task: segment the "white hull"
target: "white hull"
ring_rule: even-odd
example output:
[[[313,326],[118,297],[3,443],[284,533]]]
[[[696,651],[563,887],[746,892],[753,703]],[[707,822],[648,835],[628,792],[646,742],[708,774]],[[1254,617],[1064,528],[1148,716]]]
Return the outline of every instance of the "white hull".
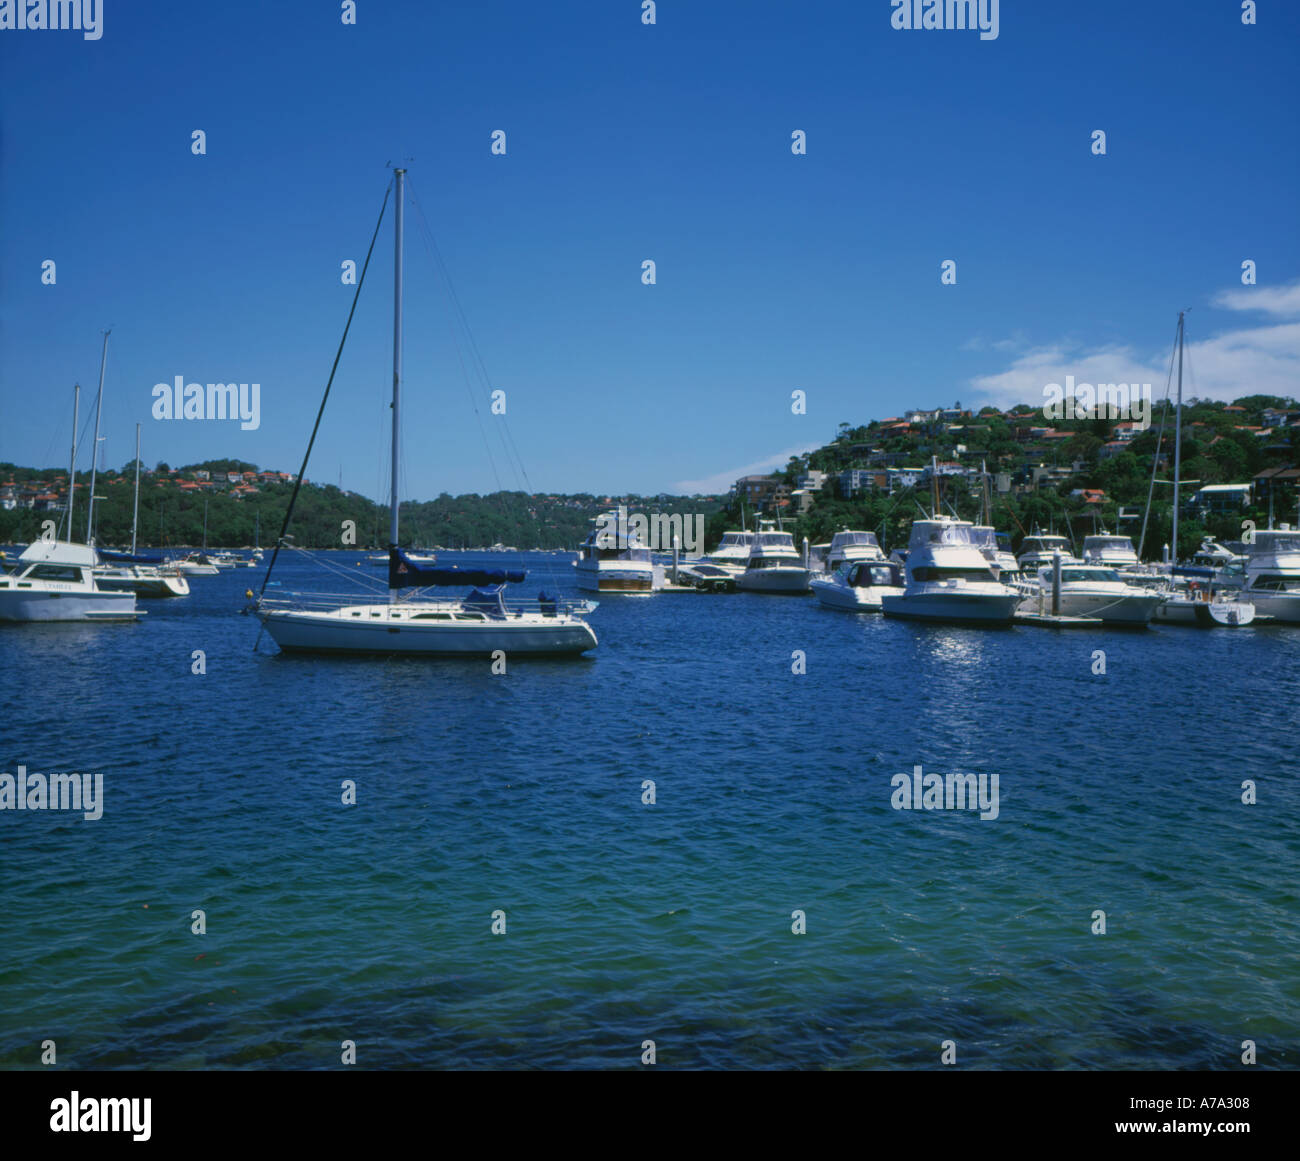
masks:
[[[0,589],[0,621],[23,622],[77,622],[111,620],[131,620],[136,618],[135,596],[133,592],[87,591],[11,590]]]
[[[743,591],[764,593],[793,594],[807,593],[810,589],[811,575],[810,571],[802,567],[775,567],[777,568],[748,569],[737,577],[737,588]]]
[[[883,596],[882,610],[886,616],[910,619],[960,623],[994,623],[1009,624],[1023,598],[1019,592],[999,593],[986,593],[950,589],[946,591],[906,592],[900,596]]]
[[[882,608],[882,596],[901,596],[905,590],[894,586],[880,585],[852,587],[825,579],[812,579],[811,589],[821,603],[829,608],[852,612],[880,612]]]
[[[1185,597],[1170,597],[1156,607],[1153,618],[1155,622],[1190,625],[1196,625],[1198,621],[1196,610],[1197,605],[1201,603]]]
[[[535,614],[499,620],[484,618],[472,613],[456,614],[456,619],[420,622],[409,618],[430,612],[425,605],[398,605],[349,606],[332,612],[268,610],[259,613],[266,628],[281,649],[288,652],[446,656],[489,656],[499,649],[508,656],[520,654],[579,654],[597,646],[597,638],[589,626],[579,619]]]
[[[1254,605],[1259,616],[1268,616],[1279,622],[1290,623],[1300,623],[1300,591],[1295,592],[1270,594],[1264,591],[1253,591],[1246,589],[1241,592],[1241,599]]]
[[[220,570],[215,565],[206,565],[181,562],[177,562],[176,566],[183,576],[199,576],[218,575]]]
[[[1106,623],[1133,625],[1144,625],[1150,622],[1162,602],[1159,594],[1138,594],[1117,596],[1113,594],[1062,591],[1059,606],[1061,616],[1099,619]],[[1052,601],[1050,592],[1045,591],[1041,597],[1030,598],[1020,607],[1025,611],[1046,614],[1052,614]]]

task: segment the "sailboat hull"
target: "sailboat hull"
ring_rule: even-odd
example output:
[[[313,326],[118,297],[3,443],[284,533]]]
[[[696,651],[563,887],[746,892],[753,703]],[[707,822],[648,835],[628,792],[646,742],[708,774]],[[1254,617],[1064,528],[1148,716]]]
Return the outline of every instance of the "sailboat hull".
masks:
[[[182,574],[163,574],[156,570],[133,568],[100,571],[95,577],[99,589],[122,592],[134,592],[139,598],[160,599],[187,596],[190,591],[188,582]]]
[[[267,630],[282,650],[291,653],[488,657],[498,651],[511,655],[577,655],[597,647],[596,635],[584,621],[571,618],[520,617],[505,620],[441,619],[422,623],[399,611],[395,618],[387,606],[363,607],[328,613],[281,610],[260,613]]]

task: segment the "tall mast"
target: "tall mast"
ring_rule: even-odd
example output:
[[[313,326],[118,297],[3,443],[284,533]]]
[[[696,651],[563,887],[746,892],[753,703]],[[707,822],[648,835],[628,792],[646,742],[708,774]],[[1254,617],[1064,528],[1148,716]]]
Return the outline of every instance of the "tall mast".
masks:
[[[1179,341],[1178,358],[1177,403],[1175,422],[1175,458],[1172,526],[1171,569],[1177,567],[1178,559],[1178,536],[1181,451],[1181,416],[1182,394],[1183,358],[1184,312],[1180,312],[1178,323],[1178,337]]]
[[[107,341],[110,331],[104,331],[96,409],[95,435],[92,447],[92,464],[88,510],[86,543],[93,546],[93,516],[94,496],[98,450],[103,387],[106,362]]]
[[[399,502],[398,493],[399,471],[400,394],[402,371],[403,264],[403,221],[405,169],[397,168],[395,172],[395,250],[392,430],[390,513],[390,546],[398,546],[399,524]]]
[[[74,384],[74,415],[67,509],[67,535],[70,542],[73,535],[73,526],[72,522],[75,487],[75,462],[77,446],[77,430],[79,418],[79,396],[80,388],[79,384]]]
[[[140,439],[141,425],[137,422],[136,429],[136,451],[135,455],[136,463],[135,486],[133,512],[131,552],[132,556],[136,555],[137,545],[137,532],[140,474]]]

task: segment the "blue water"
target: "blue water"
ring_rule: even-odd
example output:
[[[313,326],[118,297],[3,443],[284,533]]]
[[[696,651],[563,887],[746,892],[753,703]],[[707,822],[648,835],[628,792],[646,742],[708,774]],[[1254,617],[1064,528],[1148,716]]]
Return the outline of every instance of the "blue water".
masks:
[[[355,1040],[358,1067],[639,1067],[643,1040],[655,1040],[658,1067],[939,1068],[942,1041],[955,1040],[959,1068],[1237,1068],[1243,1039],[1257,1042],[1260,1068],[1300,1063],[1300,746],[1300,629],[1084,631],[949,629],[832,612],[807,599],[750,595],[606,597],[592,619],[601,645],[588,659],[515,661],[499,676],[486,661],[314,659],[281,656],[240,608],[260,570],[193,579],[190,599],[143,603],[145,622],[118,626],[0,626],[0,770],[103,772],[104,817],[94,822],[48,810],[0,813],[0,1066],[37,1068],[43,1039],[56,1040],[59,1065],[78,1068],[339,1067],[341,1041]],[[1000,815],[891,809],[891,777],[920,765],[927,771],[999,774]],[[534,556],[536,588],[573,583],[568,563]],[[276,569],[288,589],[317,575],[296,560]],[[357,781],[357,806],[340,804],[342,780]],[[206,911],[207,934],[191,934],[193,909]],[[1257,782],[1257,805],[1240,802],[1244,780]],[[193,650],[205,651],[206,675],[191,673]],[[1090,933],[1097,909],[1106,911],[1107,934]],[[492,934],[493,911],[506,912],[506,934]],[[1096,649],[1106,651],[1106,675],[1091,672]],[[793,911],[804,911],[807,934],[792,934]],[[806,653],[806,675],[792,672],[794,650]]]

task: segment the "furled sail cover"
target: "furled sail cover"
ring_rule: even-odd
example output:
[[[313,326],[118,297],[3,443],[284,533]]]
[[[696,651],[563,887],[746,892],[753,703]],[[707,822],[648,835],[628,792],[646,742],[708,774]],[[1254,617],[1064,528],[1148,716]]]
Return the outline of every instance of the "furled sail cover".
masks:
[[[421,566],[411,561],[399,547],[389,547],[389,589],[399,589],[409,587],[452,586],[470,585],[475,586],[523,582],[527,576],[525,570],[503,570],[461,569],[454,567]]]
[[[116,552],[98,548],[99,555],[104,561],[116,564],[127,564],[160,565],[164,563],[164,557],[160,554],[138,554],[134,555],[124,552]]]

